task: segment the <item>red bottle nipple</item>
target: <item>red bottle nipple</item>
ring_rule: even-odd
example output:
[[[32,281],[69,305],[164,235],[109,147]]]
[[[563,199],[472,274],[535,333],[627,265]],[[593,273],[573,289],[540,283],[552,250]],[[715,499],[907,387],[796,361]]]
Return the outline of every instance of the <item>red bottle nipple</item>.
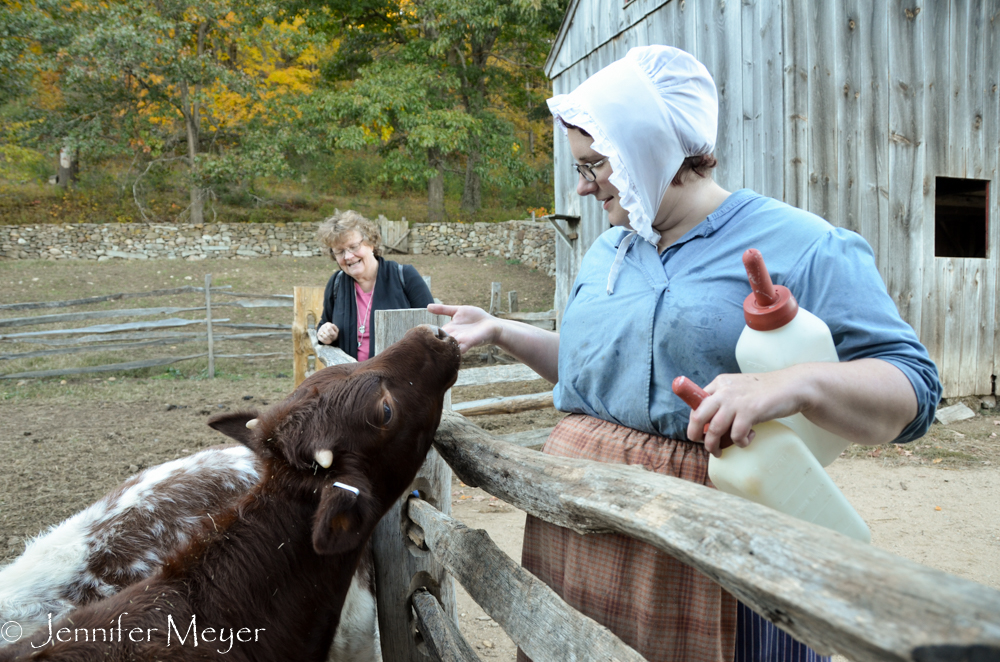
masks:
[[[696,409],[708,395],[706,391],[689,379],[683,376],[678,376],[672,383],[672,390],[679,397],[692,409]],[[720,442],[720,448],[726,448],[734,444],[728,432],[722,438]],[[703,432],[706,433],[710,424],[705,424]]]
[[[747,325],[752,329],[760,331],[774,330],[788,324],[798,313],[798,302],[787,288],[779,285],[774,285],[759,250],[752,248],[743,253],[743,260],[751,287],[753,291],[744,301],[744,314]]]

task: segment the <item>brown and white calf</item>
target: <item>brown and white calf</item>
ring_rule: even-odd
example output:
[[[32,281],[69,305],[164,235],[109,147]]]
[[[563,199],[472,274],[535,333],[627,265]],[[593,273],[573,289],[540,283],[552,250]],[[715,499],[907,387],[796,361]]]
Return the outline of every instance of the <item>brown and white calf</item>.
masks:
[[[145,660],[188,660],[217,658],[241,660],[324,660],[360,557],[378,520],[409,487],[432,442],[440,418],[444,393],[455,381],[460,360],[457,344],[437,328],[424,326],[410,331],[404,339],[368,362],[325,368],[305,381],[285,401],[263,413],[228,414],[209,420],[213,427],[249,446],[261,458],[263,470],[259,482],[248,494],[214,520],[182,551],[166,561],[158,573],[111,596],[76,610],[29,639],[0,651],[0,659]]]
[[[212,518],[229,507],[257,484],[262,462],[247,446],[213,447],[148,469],[131,477],[89,507],[53,527],[28,543],[23,554],[0,570],[0,623],[10,623],[8,637],[26,638],[47,625],[49,619],[58,620],[73,609],[115,594],[129,585],[154,575],[168,558],[189,543]],[[377,628],[372,559],[367,553],[359,564],[346,599],[328,662],[377,662],[381,659]],[[0,648],[10,643],[0,636]]]

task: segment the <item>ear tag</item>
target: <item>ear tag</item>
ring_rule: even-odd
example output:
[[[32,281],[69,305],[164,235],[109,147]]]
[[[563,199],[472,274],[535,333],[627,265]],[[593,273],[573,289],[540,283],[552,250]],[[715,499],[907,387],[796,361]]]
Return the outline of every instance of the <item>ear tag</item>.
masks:
[[[338,482],[334,482],[334,486],[347,491],[352,492],[355,496],[359,495],[360,491],[358,488]]]

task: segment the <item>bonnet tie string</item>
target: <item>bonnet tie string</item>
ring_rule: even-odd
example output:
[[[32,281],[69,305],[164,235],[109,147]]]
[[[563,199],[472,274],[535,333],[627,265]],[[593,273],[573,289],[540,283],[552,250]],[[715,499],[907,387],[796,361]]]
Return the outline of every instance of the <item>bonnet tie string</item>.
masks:
[[[613,294],[618,275],[626,254],[639,235],[635,230],[631,230],[628,234],[625,235],[619,245],[615,258],[608,276],[607,293],[609,295]]]

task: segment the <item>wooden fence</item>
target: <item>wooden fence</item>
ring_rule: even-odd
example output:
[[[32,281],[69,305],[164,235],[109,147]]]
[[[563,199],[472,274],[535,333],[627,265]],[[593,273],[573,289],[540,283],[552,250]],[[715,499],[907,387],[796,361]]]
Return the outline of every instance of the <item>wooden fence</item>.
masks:
[[[534,661],[638,661],[644,659],[605,628],[577,612],[505,554],[480,530],[472,530],[450,517],[450,473],[536,517],[583,534],[617,532],[642,540],[699,569],[756,611],[822,653],[840,652],[854,662],[1000,660],[1000,591],[934,570],[751,502],[689,482],[631,467],[549,456],[491,436],[454,411],[444,412],[431,455],[411,487],[420,497],[408,493],[380,523],[374,539],[379,618],[385,662],[428,660],[479,660],[457,628],[452,577],[459,580],[471,596]],[[417,323],[442,323],[424,311],[379,311],[376,352]],[[337,350],[313,344],[311,349],[321,362],[340,363]]]
[[[292,307],[292,295],[259,295],[230,292],[230,286],[211,287],[212,275],[207,274],[204,287],[191,286],[142,292],[121,293],[70,300],[0,305],[0,312],[14,312],[85,306],[110,301],[204,293],[204,305],[113,309],[0,318],[0,342],[43,345],[53,348],[22,352],[0,353],[0,362],[84,353],[107,352],[143,354],[153,347],[204,342],[206,351],[188,355],[150,358],[100,365],[15,372],[0,374],[0,379],[25,379],[128,370],[161,366],[198,358],[208,358],[208,376],[215,377],[214,362],[216,358],[258,358],[287,356],[287,352],[221,354],[216,351],[216,343],[288,338],[291,327],[283,324],[234,323],[216,315],[219,308],[259,308]],[[78,326],[71,326],[85,321],[160,316],[170,316],[164,319]],[[21,327],[41,327],[56,324],[59,328],[10,333],[5,330]],[[185,313],[203,313],[204,317],[188,318],[178,316]],[[236,299],[219,301],[220,296]],[[197,331],[180,331],[194,327]],[[220,329],[234,330],[220,333]]]

